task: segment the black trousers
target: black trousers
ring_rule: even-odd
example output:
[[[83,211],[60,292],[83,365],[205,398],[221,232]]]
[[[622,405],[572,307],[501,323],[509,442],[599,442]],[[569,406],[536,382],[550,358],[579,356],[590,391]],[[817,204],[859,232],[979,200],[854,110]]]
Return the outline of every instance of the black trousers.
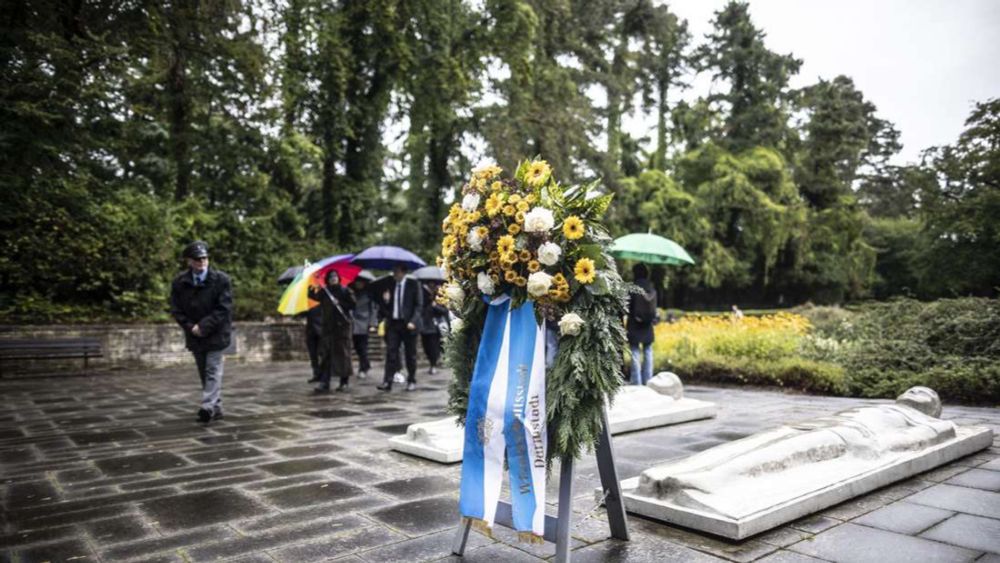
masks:
[[[353,337],[353,343],[354,349],[358,356],[359,360],[359,371],[364,372],[370,371],[371,366],[368,354],[369,336],[368,334],[355,334]]]
[[[432,367],[437,367],[441,354],[441,335],[436,332],[434,333],[422,333],[421,336],[422,346],[426,356]]]
[[[399,348],[401,343],[405,350],[405,360],[408,377],[408,382],[415,383],[417,366],[416,357],[416,343],[417,331],[407,329],[405,320],[387,320],[385,334],[386,344],[386,356],[385,373],[383,382],[391,386],[393,376],[400,368]]]
[[[306,341],[313,377],[317,379],[321,378],[323,372],[319,355],[319,350],[320,342],[322,337],[307,328],[306,333]]]

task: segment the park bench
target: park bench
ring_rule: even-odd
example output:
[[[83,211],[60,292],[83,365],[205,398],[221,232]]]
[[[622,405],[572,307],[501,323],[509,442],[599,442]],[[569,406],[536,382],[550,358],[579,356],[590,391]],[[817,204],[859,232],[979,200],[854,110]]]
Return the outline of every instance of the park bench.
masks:
[[[0,377],[3,376],[3,362],[13,360],[77,359],[81,357],[84,361],[84,370],[86,371],[89,359],[102,357],[103,353],[100,341],[94,338],[35,338],[33,339],[14,339],[0,340]]]

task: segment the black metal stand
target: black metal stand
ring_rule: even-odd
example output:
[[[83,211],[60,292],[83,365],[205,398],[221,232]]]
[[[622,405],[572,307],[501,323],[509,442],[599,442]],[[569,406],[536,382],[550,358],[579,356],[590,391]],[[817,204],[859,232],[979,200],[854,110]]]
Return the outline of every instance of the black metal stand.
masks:
[[[601,436],[595,452],[608,516],[609,527],[613,538],[628,541],[629,537],[626,513],[621,494],[620,484],[614,462],[614,454],[608,420],[607,409],[602,414],[602,427]],[[563,457],[560,464],[560,485],[558,509],[558,517],[545,516],[544,533],[544,540],[556,544],[556,552],[555,561],[559,563],[570,563],[570,533],[571,529],[574,468],[574,460],[569,457]],[[463,556],[471,526],[470,522],[460,523],[453,543],[452,554]],[[511,503],[499,500],[494,523],[510,528],[513,526]]]

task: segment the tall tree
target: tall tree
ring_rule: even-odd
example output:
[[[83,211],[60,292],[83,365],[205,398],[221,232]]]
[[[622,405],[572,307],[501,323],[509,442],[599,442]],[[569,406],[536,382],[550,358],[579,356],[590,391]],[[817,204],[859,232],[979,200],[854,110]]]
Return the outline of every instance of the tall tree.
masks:
[[[682,78],[687,67],[687,57],[686,52],[691,38],[687,28],[687,22],[678,18],[665,4],[653,8],[651,16],[650,29],[640,60],[640,66],[644,71],[641,80],[644,104],[647,109],[652,109],[657,117],[656,142],[650,162],[651,169],[665,170],[667,163],[667,148],[671,141],[668,137],[668,130],[670,126],[671,108],[668,102],[668,96],[675,88],[679,89],[686,86]],[[674,142],[683,139],[673,139]]]
[[[725,117],[724,129],[719,132],[718,141],[725,148],[737,152],[756,146],[774,147],[784,149],[788,128],[789,78],[798,72],[802,62],[790,54],[783,55],[770,51],[764,44],[765,34],[753,24],[749,12],[749,4],[733,0],[717,13],[713,21],[714,31],[707,36],[707,42],[698,49],[699,69],[711,72],[714,81],[725,83],[729,89],[712,94],[707,98],[714,104],[718,104]]]

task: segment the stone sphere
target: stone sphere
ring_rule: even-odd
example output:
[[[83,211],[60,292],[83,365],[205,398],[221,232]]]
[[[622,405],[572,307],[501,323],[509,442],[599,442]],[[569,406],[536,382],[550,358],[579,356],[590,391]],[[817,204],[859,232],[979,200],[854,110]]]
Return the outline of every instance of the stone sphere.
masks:
[[[671,372],[659,372],[646,385],[661,394],[669,396],[676,400],[683,398],[683,385],[679,377],[675,374]]]
[[[937,393],[933,390],[927,387],[921,386],[916,386],[909,389],[897,398],[896,403],[908,406],[931,417],[939,418],[942,411],[942,407],[940,399]]]

